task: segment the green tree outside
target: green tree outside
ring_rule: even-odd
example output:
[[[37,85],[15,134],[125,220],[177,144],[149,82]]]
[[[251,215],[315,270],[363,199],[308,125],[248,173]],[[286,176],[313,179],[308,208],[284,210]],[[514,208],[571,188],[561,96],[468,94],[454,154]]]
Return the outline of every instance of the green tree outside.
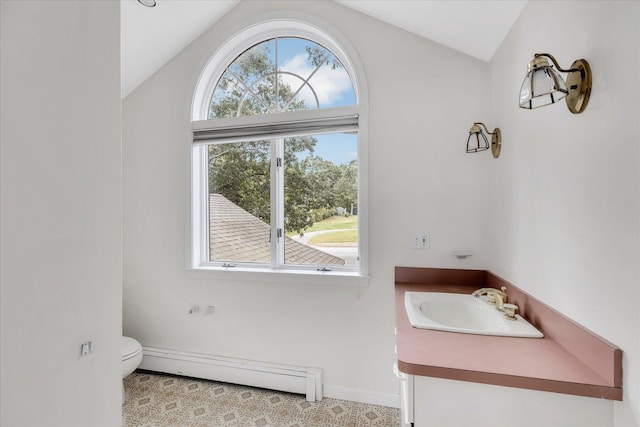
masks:
[[[284,143],[285,192],[284,197],[286,230],[302,232],[315,222],[335,214],[337,206],[341,206],[349,210],[352,203],[357,203],[357,160],[340,166],[313,154],[318,140],[310,136],[285,138]],[[304,100],[295,96],[294,90],[275,71],[275,65],[269,54],[274,47],[271,41],[259,44],[246,51],[231,64],[218,83],[212,99],[209,118],[219,118],[263,114],[280,111],[306,109]],[[265,222],[270,223],[270,141],[252,141],[248,142],[210,145],[208,149],[209,163],[209,191],[223,196]],[[325,48],[315,45],[307,48],[308,60],[315,65],[328,60]],[[331,62],[332,67],[339,66],[339,62]]]

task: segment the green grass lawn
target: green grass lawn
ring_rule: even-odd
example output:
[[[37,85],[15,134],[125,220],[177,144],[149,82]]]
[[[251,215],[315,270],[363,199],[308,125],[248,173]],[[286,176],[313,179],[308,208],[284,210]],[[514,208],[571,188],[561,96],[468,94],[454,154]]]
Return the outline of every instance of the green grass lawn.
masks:
[[[321,231],[332,230],[337,230],[346,229],[357,228],[357,216],[355,215],[346,217],[342,216],[333,216],[326,219],[322,221],[316,223],[311,227],[303,231],[306,232]],[[287,236],[297,235],[299,233],[293,232],[286,232]]]
[[[357,228],[357,216],[355,215],[346,217],[344,216],[334,216],[326,219],[322,221],[316,223],[311,227],[304,232],[332,230],[348,229],[353,228]]]
[[[358,231],[354,229],[352,230],[341,230],[328,232],[315,236],[309,240],[309,245],[322,246],[356,246],[358,239]]]
[[[311,227],[303,232],[306,233],[320,231],[332,231],[314,237],[310,239],[309,244],[319,246],[357,246],[358,236],[357,228],[358,224],[356,215],[346,217],[344,216],[334,216],[316,223]],[[298,234],[294,232],[290,232],[286,235],[291,236]]]

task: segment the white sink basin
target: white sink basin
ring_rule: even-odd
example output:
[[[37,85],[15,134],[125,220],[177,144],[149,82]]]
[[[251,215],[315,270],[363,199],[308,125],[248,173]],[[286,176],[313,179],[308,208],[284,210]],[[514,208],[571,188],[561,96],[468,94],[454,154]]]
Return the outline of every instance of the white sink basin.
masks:
[[[502,312],[486,302],[487,298],[484,296],[477,298],[469,294],[442,293],[432,292],[405,292],[405,308],[410,322],[413,327],[427,329],[471,334],[539,338],[544,335],[520,316],[516,314],[517,320],[506,320]]]

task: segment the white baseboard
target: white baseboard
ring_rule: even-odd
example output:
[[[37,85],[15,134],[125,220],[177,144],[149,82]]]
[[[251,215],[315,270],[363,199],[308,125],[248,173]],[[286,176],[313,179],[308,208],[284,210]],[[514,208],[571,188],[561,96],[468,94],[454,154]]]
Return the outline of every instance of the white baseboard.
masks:
[[[322,378],[322,368],[302,367],[226,357],[150,347],[143,347],[143,358],[139,368],[147,370],[245,385],[301,394],[305,394],[308,401],[322,400],[323,393]]]
[[[143,347],[143,358],[139,368],[146,370],[245,385],[302,394],[306,395],[307,400],[312,401],[322,400],[323,396],[339,399],[396,408],[400,407],[400,394],[387,393],[337,386],[323,385],[322,368],[303,367],[196,353],[150,347]]]
[[[386,393],[360,389],[356,389],[337,386],[325,385],[324,388],[324,396],[327,397],[343,400],[353,401],[363,403],[383,406],[396,408],[400,408],[400,394]]]

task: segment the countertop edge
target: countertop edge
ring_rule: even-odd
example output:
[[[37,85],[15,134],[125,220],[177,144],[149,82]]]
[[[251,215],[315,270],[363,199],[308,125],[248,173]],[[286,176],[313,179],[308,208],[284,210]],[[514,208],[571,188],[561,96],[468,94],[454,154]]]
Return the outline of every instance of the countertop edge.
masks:
[[[612,387],[600,385],[584,384],[549,380],[538,378],[524,377],[486,372],[450,368],[435,366],[410,364],[398,359],[398,369],[405,374],[438,378],[485,384],[519,388],[531,390],[551,392],[588,397],[622,401],[623,391],[621,387]]]

